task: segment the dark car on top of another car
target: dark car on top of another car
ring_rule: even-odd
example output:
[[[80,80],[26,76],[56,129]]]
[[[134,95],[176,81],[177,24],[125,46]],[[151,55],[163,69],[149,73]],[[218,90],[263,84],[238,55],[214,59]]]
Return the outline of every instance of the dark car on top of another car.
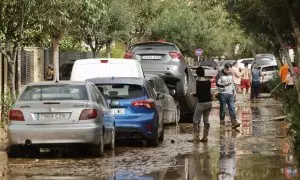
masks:
[[[193,113],[197,102],[196,98],[191,95],[195,90],[195,84],[196,82],[190,69],[186,62],[184,57],[177,46],[175,44],[167,42],[144,42],[135,44],[129,48],[128,52],[125,54],[124,58],[130,58],[135,59],[140,61],[143,69],[145,73],[158,75],[163,78],[168,86],[175,89],[176,93],[175,97],[180,104],[181,112],[190,114]]]

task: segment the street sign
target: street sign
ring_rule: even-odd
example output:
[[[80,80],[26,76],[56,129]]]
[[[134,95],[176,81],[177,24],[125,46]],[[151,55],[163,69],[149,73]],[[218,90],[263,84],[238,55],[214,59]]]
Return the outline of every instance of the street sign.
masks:
[[[195,56],[201,56],[203,54],[203,50],[200,48],[199,48],[195,50]]]

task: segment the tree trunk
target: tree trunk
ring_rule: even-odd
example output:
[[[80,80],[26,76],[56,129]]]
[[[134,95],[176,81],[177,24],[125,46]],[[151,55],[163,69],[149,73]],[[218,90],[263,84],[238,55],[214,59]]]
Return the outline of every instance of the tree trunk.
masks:
[[[52,48],[52,54],[53,60],[52,58],[53,63],[54,71],[53,75],[54,74],[53,78],[55,81],[59,81],[59,43],[60,39],[55,37],[53,37],[51,38]]]
[[[8,82],[9,92],[12,99],[15,99],[16,97],[15,75],[15,63],[14,58],[13,60],[11,56],[7,56],[8,68]]]
[[[21,90],[21,51],[18,50],[17,52],[16,59],[16,93],[17,95],[20,94]]]
[[[94,58],[96,58],[97,53],[95,49],[92,49],[93,57]]]
[[[111,58],[111,41],[109,41],[111,40],[107,41],[105,45],[106,45],[106,56],[107,58]]]
[[[299,24],[296,19],[295,14],[292,7],[291,8],[291,4],[288,4],[289,19],[290,19],[294,32],[296,39],[297,42],[296,43],[297,52],[298,56],[297,57],[298,67],[300,67],[300,35],[300,29]],[[298,102],[300,105],[300,97],[299,76],[298,78],[294,76],[293,79],[295,83],[296,91],[297,89],[298,98]],[[289,65],[290,67],[294,67],[292,66],[290,66],[290,63]],[[294,74],[293,70],[292,73],[293,74]]]

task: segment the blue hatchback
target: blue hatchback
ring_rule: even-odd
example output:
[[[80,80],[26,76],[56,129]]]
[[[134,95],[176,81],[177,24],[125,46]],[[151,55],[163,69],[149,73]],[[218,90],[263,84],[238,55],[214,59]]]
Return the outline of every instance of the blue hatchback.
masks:
[[[115,78],[113,77],[111,78],[95,78],[87,80],[94,83],[98,88],[104,94],[105,98],[109,104],[112,112],[115,116],[116,136],[117,139],[146,139],[149,145],[157,146],[159,142],[163,140],[164,136],[164,130],[162,116],[163,118],[162,99],[164,98],[162,94],[155,92],[148,81],[144,79],[140,78],[127,78],[119,77]]]

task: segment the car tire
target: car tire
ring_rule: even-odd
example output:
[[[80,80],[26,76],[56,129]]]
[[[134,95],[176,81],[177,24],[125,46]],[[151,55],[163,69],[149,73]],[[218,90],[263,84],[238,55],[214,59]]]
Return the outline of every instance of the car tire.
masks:
[[[107,146],[109,150],[113,150],[115,147],[115,127],[114,127],[111,133],[111,142],[107,145],[109,146]]]
[[[21,148],[20,146],[10,146],[7,152],[8,157],[11,158],[16,158],[24,156],[24,152]]]
[[[91,146],[92,155],[95,157],[101,157],[103,155],[104,149],[104,143],[103,132],[102,135],[101,135],[99,144],[95,144],[91,145],[92,147]]]
[[[158,132],[158,128],[157,131],[153,137],[148,139],[147,142],[148,145],[151,146],[155,147],[158,146],[159,142]]]
[[[162,131],[159,137],[159,141],[162,142],[164,139],[164,126],[163,124]]]

